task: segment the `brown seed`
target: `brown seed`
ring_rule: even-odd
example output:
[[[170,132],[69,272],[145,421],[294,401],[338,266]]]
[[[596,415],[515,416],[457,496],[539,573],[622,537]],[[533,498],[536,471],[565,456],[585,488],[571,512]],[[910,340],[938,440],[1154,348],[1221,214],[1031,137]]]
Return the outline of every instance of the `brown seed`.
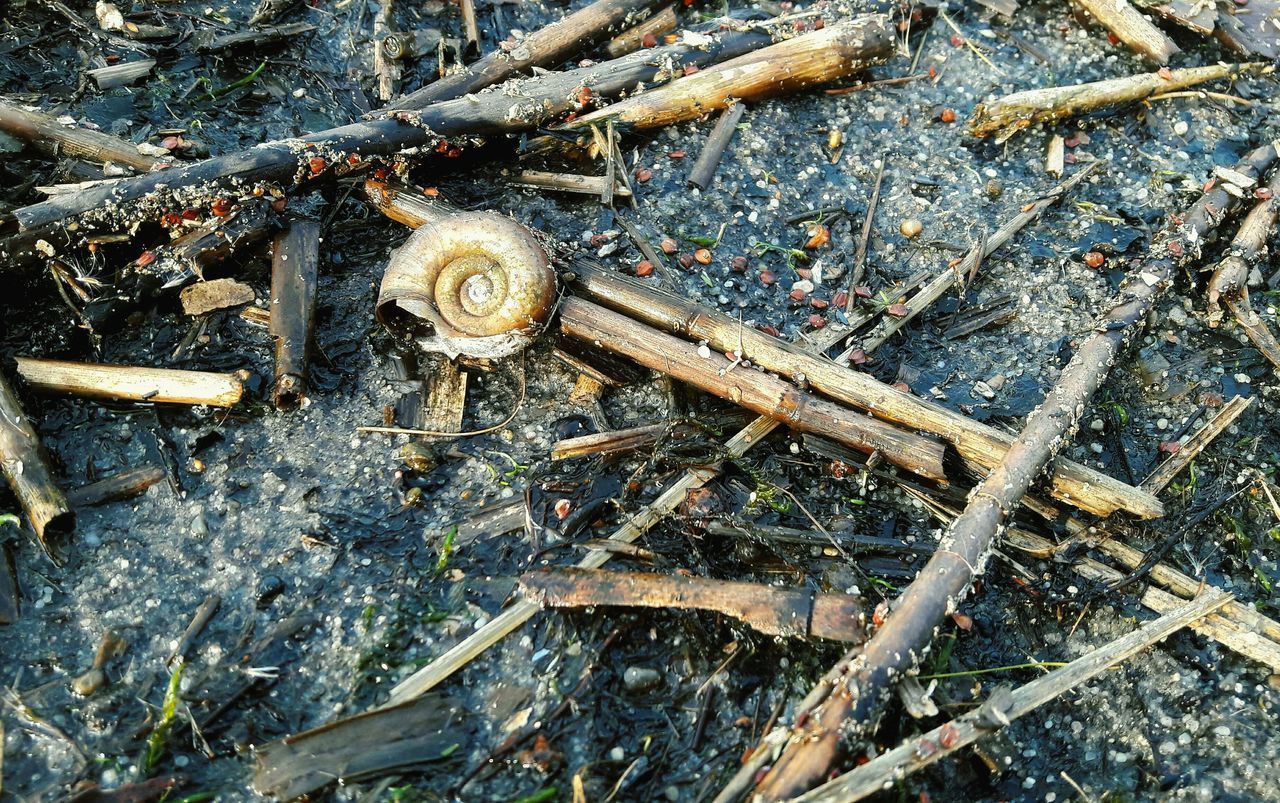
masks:
[[[836,293],[833,299],[833,303],[839,308],[845,307],[848,302],[848,293],[842,290]]]
[[[1157,73],[1161,79],[1167,80],[1171,80],[1173,76],[1172,71],[1166,66],[1160,68]]]
[[[940,121],[944,123],[954,123],[957,117],[956,112],[950,108],[944,108],[941,112],[939,116]]]
[[[855,296],[864,299],[870,299],[873,294],[870,287],[866,286],[856,286],[854,289]]]
[[[685,158],[686,152],[682,150],[676,150],[669,152],[668,156],[672,159],[676,159],[676,160]]]
[[[1259,187],[1254,192],[1255,197],[1261,200],[1270,200],[1273,196],[1273,191],[1266,187]]]
[[[748,259],[744,256],[734,256],[731,262],[731,268],[736,272],[745,272],[748,266]]]
[[[647,183],[653,176],[652,170],[646,167],[641,167],[635,170],[635,177],[638,182],[643,183]]]
[[[678,249],[678,244],[673,238],[665,238],[660,242],[660,247],[663,252],[669,255],[676,253]]]
[[[812,279],[812,270],[808,268],[796,268],[795,271],[800,278],[807,281]]]
[[[914,238],[922,232],[923,228],[923,224],[919,219],[911,218],[902,221],[900,225],[900,231],[903,236],[910,238]]]
[[[309,167],[312,174],[318,174],[324,171],[327,165],[325,159],[318,157],[314,157],[309,160]]]
[[[654,271],[653,263],[647,260],[643,260],[636,265],[635,274],[638,277],[646,277],[651,275]]]
[[[803,302],[806,296],[804,291],[800,289],[793,289],[789,294],[790,299],[797,302]]]
[[[829,303],[827,300],[815,297],[810,299],[810,304],[814,309],[823,310],[829,308]]]
[[[767,324],[761,324],[756,327],[762,332],[774,337],[779,337],[780,334],[779,330],[772,326]]]
[[[692,254],[684,253],[678,257],[679,264],[686,269],[690,268],[695,264],[695,259]]]
[[[888,305],[887,312],[888,314],[894,317],[906,317],[908,313],[908,309],[905,304],[899,303]]]
[[[699,248],[694,253],[694,258],[699,264],[706,265],[710,264],[712,261],[712,254],[710,250],[706,248]]]
[[[657,44],[657,37],[652,33],[645,33],[642,39],[642,47],[647,49],[655,47]]]
[[[762,283],[766,286],[772,286],[777,281],[777,277],[772,271],[765,269],[760,272],[759,277]]]
[[[1102,267],[1105,262],[1105,256],[1101,252],[1095,251],[1090,251],[1085,254],[1083,258],[1084,264],[1089,267],[1095,269]]]
[[[814,329],[821,329],[827,325],[826,319],[817,314],[811,314],[808,320],[810,327]]]
[[[828,243],[830,239],[830,235],[828,227],[822,224],[814,224],[808,228],[807,233],[809,238],[804,247],[811,250],[816,249]]]

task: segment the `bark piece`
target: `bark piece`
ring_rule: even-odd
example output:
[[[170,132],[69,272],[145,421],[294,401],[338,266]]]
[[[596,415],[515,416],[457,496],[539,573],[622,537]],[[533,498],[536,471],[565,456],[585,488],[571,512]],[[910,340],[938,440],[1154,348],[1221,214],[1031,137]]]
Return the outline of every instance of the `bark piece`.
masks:
[[[252,287],[230,278],[214,280],[197,282],[182,289],[180,297],[184,312],[188,315],[198,316],[225,309],[251,303],[257,298]]]

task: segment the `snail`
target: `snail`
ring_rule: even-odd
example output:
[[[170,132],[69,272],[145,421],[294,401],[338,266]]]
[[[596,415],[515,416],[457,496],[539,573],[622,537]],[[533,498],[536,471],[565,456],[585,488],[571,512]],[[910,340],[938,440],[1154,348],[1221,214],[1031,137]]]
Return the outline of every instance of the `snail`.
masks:
[[[508,356],[525,348],[543,327],[553,311],[557,296],[556,276],[546,252],[531,231],[511,219],[495,213],[433,213],[392,256],[380,287],[376,315],[389,329],[426,334],[417,340],[424,350],[489,358]],[[423,323],[431,331],[422,333]]]

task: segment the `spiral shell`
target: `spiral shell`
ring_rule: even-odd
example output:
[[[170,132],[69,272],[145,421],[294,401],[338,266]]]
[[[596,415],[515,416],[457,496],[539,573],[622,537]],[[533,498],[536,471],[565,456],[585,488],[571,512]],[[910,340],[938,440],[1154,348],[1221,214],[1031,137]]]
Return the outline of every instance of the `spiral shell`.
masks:
[[[556,277],[546,253],[529,230],[509,218],[494,213],[458,213],[441,217],[418,228],[393,255],[382,281],[377,306],[378,319],[392,330],[420,332],[424,323],[430,332],[418,342],[428,350],[488,357],[505,356],[524,348],[551,315],[557,294]]]

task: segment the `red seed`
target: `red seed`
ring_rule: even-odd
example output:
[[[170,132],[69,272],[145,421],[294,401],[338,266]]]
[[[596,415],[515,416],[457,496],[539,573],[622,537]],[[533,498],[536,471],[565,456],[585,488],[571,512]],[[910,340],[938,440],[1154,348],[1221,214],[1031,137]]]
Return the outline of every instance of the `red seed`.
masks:
[[[816,314],[811,314],[808,320],[810,327],[814,329],[821,329],[827,325],[827,320],[821,316]]]
[[[1103,266],[1105,262],[1105,255],[1097,251],[1090,251],[1084,255],[1083,260],[1085,265],[1093,269],[1097,269]]]
[[[1264,187],[1260,187],[1254,190],[1255,198],[1262,200],[1270,200],[1273,196],[1273,192],[1270,188]]]
[[[1064,139],[1064,145],[1068,148],[1074,148],[1081,144],[1081,140],[1077,135],[1072,135]]]
[[[868,299],[872,298],[872,292],[869,286],[856,286],[854,289],[855,296],[859,298]]]
[[[172,151],[178,149],[182,144],[181,138],[177,136],[166,136],[161,143],[161,147]]]
[[[837,292],[834,297],[833,302],[837,308],[843,308],[847,305],[848,299],[848,293],[842,290]]]
[[[427,187],[423,189],[423,194],[428,197],[436,197],[440,195],[439,189],[435,187]]]
[[[849,356],[849,362],[854,365],[860,365],[865,364],[868,360],[867,356],[864,350],[860,348],[852,350]]]
[[[318,174],[324,171],[327,165],[325,159],[318,157],[314,157],[309,160],[309,167],[312,174]]]
[[[231,203],[228,199],[222,198],[217,198],[210,205],[211,212],[216,216],[223,217],[227,216],[231,210]]]
[[[959,732],[953,724],[949,722],[942,726],[939,735],[939,742],[942,747],[948,749],[953,748],[959,739]]]
[[[163,215],[161,219],[161,226],[167,228],[172,228],[180,225],[182,221],[182,217],[176,213],[170,212]]]
[[[928,69],[928,78],[933,79],[937,77],[937,71],[936,66],[931,64]]]
[[[1165,80],[1171,80],[1173,76],[1171,70],[1167,67],[1162,67],[1156,72],[1160,77]]]
[[[150,250],[142,252],[135,262],[138,267],[142,267],[150,264],[155,261],[156,257]]]
[[[828,227],[822,224],[815,224],[810,226],[807,232],[809,238],[803,248],[811,250],[816,249],[826,244],[830,241],[830,233]]]
[[[779,337],[780,334],[779,330],[772,326],[767,324],[761,324],[757,326],[759,331],[774,337]]]
[[[282,196],[271,201],[269,205],[272,210],[278,213],[283,212],[287,206],[288,200],[287,196]]]
[[[889,612],[888,603],[881,601],[876,607],[873,612],[872,623],[876,628],[882,626],[888,617]]]
[[[669,158],[678,160],[685,158],[686,154],[685,150],[675,150],[668,153]]]
[[[794,289],[789,293],[789,297],[792,301],[801,302],[805,300],[805,292],[800,289]]]
[[[639,167],[634,173],[636,180],[641,183],[647,183],[652,177],[652,170],[646,167]]]
[[[766,286],[772,286],[777,280],[776,275],[771,271],[766,269],[760,272],[759,277],[762,283]]]
[[[825,26],[824,20],[821,18],[817,18],[813,24],[813,30],[822,30]]]
[[[694,74],[700,71],[700,67],[693,63],[684,65],[683,69],[683,73],[686,77]]]
[[[1107,36],[1107,40],[1111,45],[1115,45],[1119,44],[1121,40],[1119,38],[1116,34],[1109,32]]]
[[[669,255],[676,253],[678,249],[678,243],[673,239],[669,238],[665,238],[660,242],[660,247],[663,252]]]
[[[808,268],[796,268],[795,270],[797,274],[801,279],[808,280],[812,280],[812,270]]]
[[[642,47],[646,49],[656,47],[657,43],[657,37],[652,33],[646,33],[642,39]]]
[[[957,116],[955,111],[950,108],[944,108],[938,118],[944,123],[951,123],[955,122]]]
[[[695,262],[694,255],[686,253],[678,256],[678,261],[681,266],[687,269],[692,267]]]
[[[731,262],[731,269],[736,272],[745,272],[748,266],[748,259],[744,256],[734,256]]]
[[[962,630],[967,632],[971,630],[973,626],[973,620],[969,615],[957,612],[951,615],[953,622]]]
[[[886,311],[888,314],[894,317],[906,317],[908,310],[905,304],[900,303],[890,304]]]
[[[643,260],[636,265],[635,271],[635,275],[639,277],[646,277],[651,275],[654,271],[653,263],[647,260]]]
[[[707,265],[712,262],[712,254],[710,250],[706,248],[700,248],[695,251],[694,256],[695,260],[700,264]]]
[[[965,39],[961,36],[957,34],[953,34],[950,39],[950,42],[953,47],[960,47],[964,45]]]
[[[823,310],[829,308],[829,301],[816,297],[809,300],[812,307],[819,310]]]
[[[1172,455],[1179,451],[1182,445],[1179,441],[1163,441],[1158,446],[1158,452]]]

